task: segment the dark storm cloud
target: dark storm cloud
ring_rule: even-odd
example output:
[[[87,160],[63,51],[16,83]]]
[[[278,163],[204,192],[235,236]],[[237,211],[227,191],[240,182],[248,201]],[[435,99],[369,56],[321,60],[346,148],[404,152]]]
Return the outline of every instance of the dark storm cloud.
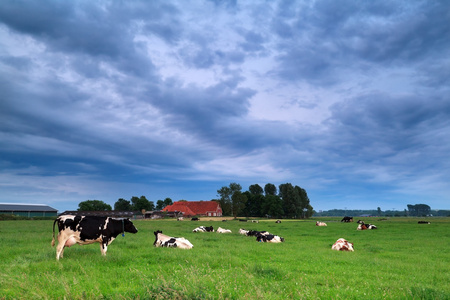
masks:
[[[450,17],[447,12],[448,4],[444,2],[385,2],[381,1],[369,2],[360,2],[348,1],[347,3],[331,1],[317,1],[310,7],[301,3],[295,7],[291,4],[286,8],[281,8],[278,13],[287,18],[275,18],[273,27],[275,32],[281,37],[280,48],[284,50],[278,58],[280,68],[279,73],[284,79],[293,80],[299,79],[325,85],[333,84],[339,81],[339,76],[344,71],[360,68],[364,64],[375,67],[375,64],[388,63],[400,66],[420,61],[426,59],[431,55],[448,55],[450,41],[446,38],[450,31]],[[286,9],[291,13],[286,15]]]

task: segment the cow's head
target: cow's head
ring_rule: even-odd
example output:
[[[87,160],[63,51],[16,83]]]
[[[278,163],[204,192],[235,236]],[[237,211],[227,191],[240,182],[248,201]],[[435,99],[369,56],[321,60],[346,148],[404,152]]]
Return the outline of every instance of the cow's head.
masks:
[[[129,219],[124,219],[123,222],[124,231],[126,232],[133,233],[133,234],[138,232],[137,228],[134,225]]]

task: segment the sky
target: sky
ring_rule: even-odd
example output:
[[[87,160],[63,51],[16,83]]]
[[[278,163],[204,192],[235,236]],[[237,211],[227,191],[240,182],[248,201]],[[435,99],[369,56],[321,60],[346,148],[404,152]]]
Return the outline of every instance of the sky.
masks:
[[[450,209],[450,3],[446,1],[334,1],[34,1],[7,1],[0,2],[0,203],[44,203],[60,211],[77,209],[80,201],[101,200],[113,206],[118,199],[144,196],[149,200],[209,200],[218,198],[217,189],[238,182],[246,192],[251,185],[292,183],[305,189],[315,210],[358,209],[405,210],[408,204],[428,204],[433,209]]]

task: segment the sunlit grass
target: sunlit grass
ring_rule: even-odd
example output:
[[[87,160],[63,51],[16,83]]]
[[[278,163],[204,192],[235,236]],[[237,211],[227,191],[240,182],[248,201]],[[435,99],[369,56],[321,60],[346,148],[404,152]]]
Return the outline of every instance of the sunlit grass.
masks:
[[[55,258],[56,249],[51,247],[51,221],[0,221],[0,298],[52,299],[56,298],[79,299],[107,298],[116,299],[243,299],[328,299],[450,299],[448,264],[450,260],[450,219],[432,219],[431,225],[418,225],[416,219],[394,218],[384,221],[368,220],[378,226],[379,230],[357,231],[355,223],[341,223],[337,220],[322,218],[329,225],[325,227],[316,227],[313,221],[285,221],[277,225],[272,219],[258,223],[208,221],[200,222],[164,220],[154,221],[140,220],[134,222],[139,231],[136,235],[119,236],[110,246],[106,257],[101,256],[98,244],[83,246],[74,246],[65,250],[64,258],[57,262]],[[154,232],[159,229],[170,236],[183,236],[195,244],[192,250],[153,248]],[[287,242],[280,244],[258,243],[255,238],[239,235],[237,230],[241,229],[267,230],[285,238]],[[354,243],[355,252],[351,253],[331,251],[331,245],[341,236]],[[193,233],[192,229],[200,225],[221,227],[233,230],[232,234],[204,233]]]

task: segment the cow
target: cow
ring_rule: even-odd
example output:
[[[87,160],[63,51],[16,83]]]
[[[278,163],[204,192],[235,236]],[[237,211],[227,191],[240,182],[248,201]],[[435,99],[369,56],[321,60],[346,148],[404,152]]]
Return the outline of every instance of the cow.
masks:
[[[353,217],[346,216],[340,221],[343,222],[353,222]]]
[[[155,242],[152,244],[156,247],[168,247],[185,249],[189,249],[193,248],[193,246],[188,240],[183,237],[171,237],[164,234],[163,234],[161,230],[158,230],[154,232],[155,238]]]
[[[418,221],[418,224],[430,224],[430,222],[426,221]]]
[[[274,222],[276,223],[281,223],[281,220],[277,220],[277,221]]]
[[[340,238],[333,244],[331,248],[332,250],[343,251],[354,251],[353,245],[354,244],[349,242],[343,238]]]
[[[324,222],[316,221],[316,226],[326,226],[328,225]]]
[[[250,222],[255,223],[259,223],[259,220],[253,220]]]
[[[198,221],[201,220],[197,217],[193,217],[192,216],[191,221]]]
[[[239,234],[243,235],[247,235],[249,231],[250,230],[246,230],[241,228],[239,230]]]
[[[214,232],[213,226],[206,227],[204,226],[200,226],[198,227],[194,229],[193,228],[193,232]]]
[[[257,234],[256,237],[256,241],[261,242],[278,243],[280,243],[285,241],[284,238],[276,235],[268,234]]]
[[[87,216],[65,215],[61,215],[53,222],[53,238],[51,243],[52,247],[55,245],[55,224],[58,223],[58,245],[56,251],[56,259],[58,260],[63,257],[64,248],[77,244],[84,245],[98,242],[100,245],[101,254],[106,256],[107,248],[121,232],[124,237],[124,232],[137,233],[138,231],[131,221],[128,219],[119,219],[103,216]]]
[[[250,230],[248,231],[247,231],[246,235],[249,236],[267,235],[269,235],[271,234],[267,231],[260,231]]]
[[[228,229],[224,229],[220,227],[217,229],[217,233],[232,233],[232,231]]]
[[[359,225],[357,229],[357,230],[376,229],[378,228],[375,225],[371,224],[365,224],[362,220],[358,220],[357,222]]]
[[[179,217],[178,216],[177,221],[183,221],[185,219],[183,217]]]

